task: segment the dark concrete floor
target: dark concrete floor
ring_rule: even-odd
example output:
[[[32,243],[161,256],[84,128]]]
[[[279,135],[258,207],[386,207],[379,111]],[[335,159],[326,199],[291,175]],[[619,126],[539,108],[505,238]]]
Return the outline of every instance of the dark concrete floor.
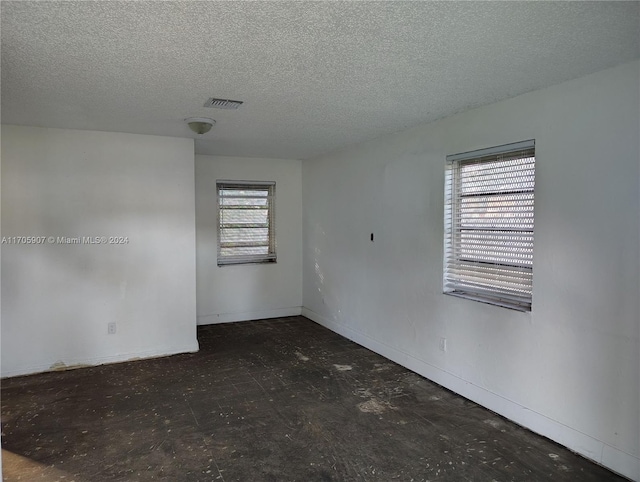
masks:
[[[201,349],[198,353],[2,380],[2,433],[4,480],[129,481],[147,480],[192,481],[468,481],[612,481],[625,480],[546,439],[542,438],[335,334],[302,317],[200,327],[198,333]]]

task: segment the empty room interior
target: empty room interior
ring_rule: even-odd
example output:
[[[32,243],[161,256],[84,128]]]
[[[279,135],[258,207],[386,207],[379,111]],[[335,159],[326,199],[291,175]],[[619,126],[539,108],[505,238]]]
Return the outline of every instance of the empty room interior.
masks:
[[[1,465],[3,480],[342,481],[640,481],[640,2],[235,2],[1,1]]]

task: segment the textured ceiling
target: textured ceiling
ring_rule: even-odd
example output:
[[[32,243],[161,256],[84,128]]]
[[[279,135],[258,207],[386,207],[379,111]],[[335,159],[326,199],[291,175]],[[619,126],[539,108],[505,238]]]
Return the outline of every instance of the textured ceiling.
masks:
[[[390,132],[574,78],[640,57],[640,2],[632,2],[172,2],[61,2],[1,1],[1,108],[2,123],[188,137],[195,137],[182,120],[189,116],[207,116],[218,120],[213,130],[196,140],[196,152],[205,154],[305,159]],[[239,110],[206,109],[202,106],[210,96],[245,101]]]

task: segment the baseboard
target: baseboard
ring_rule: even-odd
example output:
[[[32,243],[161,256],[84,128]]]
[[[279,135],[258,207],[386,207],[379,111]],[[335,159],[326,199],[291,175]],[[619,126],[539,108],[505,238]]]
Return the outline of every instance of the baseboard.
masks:
[[[636,481],[640,481],[640,458],[622,451],[590,436],[558,422],[528,408],[460,378],[366,335],[351,329],[333,320],[328,319],[311,310],[302,307],[302,315],[323,326],[457,393],[527,428],[536,433],[546,437],[595,462],[619,474]]]
[[[199,351],[198,341],[194,341],[193,343],[179,347],[174,347],[163,349],[157,349],[139,352],[126,353],[108,356],[87,358],[65,358],[62,363],[58,362],[53,364],[36,365],[4,371],[2,371],[1,377],[6,378],[52,371],[102,365],[107,364],[173,355],[183,353],[193,353]]]
[[[197,316],[197,325],[203,325],[233,322],[285,317],[301,315],[303,309],[299,306],[291,307],[278,309],[243,312],[224,313],[208,315]]]

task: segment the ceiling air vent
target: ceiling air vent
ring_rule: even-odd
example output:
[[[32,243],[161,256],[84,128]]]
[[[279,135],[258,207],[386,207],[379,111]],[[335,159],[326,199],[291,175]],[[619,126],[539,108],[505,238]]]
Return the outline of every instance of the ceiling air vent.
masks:
[[[237,108],[244,103],[241,101],[232,100],[224,99],[210,98],[205,102],[204,107],[224,109],[239,109]]]

